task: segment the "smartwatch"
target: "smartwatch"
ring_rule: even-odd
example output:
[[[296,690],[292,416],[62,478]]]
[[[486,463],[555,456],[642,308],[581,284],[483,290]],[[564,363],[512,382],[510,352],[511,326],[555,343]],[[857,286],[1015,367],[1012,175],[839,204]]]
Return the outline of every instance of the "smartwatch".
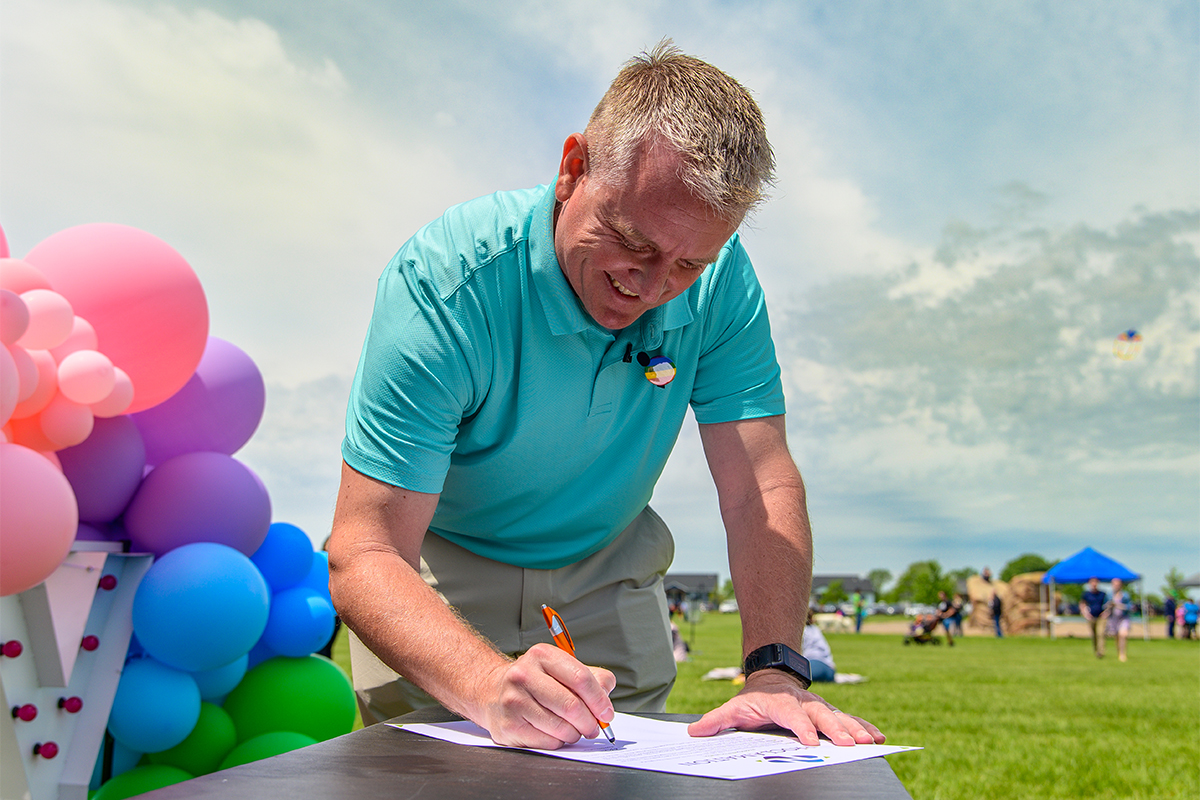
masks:
[[[748,678],[752,673],[765,669],[777,669],[789,674],[799,680],[805,690],[811,685],[811,670],[808,660],[784,644],[774,643],[756,649],[749,654],[744,661],[743,674]]]

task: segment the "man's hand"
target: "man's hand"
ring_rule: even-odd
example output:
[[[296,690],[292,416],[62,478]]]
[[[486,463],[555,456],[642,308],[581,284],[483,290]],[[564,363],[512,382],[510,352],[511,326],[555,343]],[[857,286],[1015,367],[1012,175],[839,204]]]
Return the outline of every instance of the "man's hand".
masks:
[[[817,695],[802,689],[795,679],[779,671],[769,669],[750,674],[741,693],[689,726],[691,736],[710,736],[727,729],[753,730],[776,726],[791,730],[804,745],[819,744],[818,731],[824,733],[835,745],[882,744],[886,738],[873,724],[835,709]]]
[[[587,666],[551,644],[537,644],[519,658],[496,668],[483,679],[489,684],[484,694],[482,708],[471,717],[488,731],[495,742],[503,745],[541,749],[555,749],[583,738],[596,738],[600,733],[597,719],[608,722],[613,719],[614,709],[608,694],[615,688],[616,680],[612,672],[602,668]]]

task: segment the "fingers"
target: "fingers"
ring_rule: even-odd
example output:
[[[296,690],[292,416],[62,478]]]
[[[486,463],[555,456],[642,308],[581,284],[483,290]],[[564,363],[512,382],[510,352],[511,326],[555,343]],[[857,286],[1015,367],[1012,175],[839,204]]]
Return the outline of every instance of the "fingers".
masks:
[[[607,723],[613,719],[614,710],[607,693],[615,686],[615,676],[607,670],[586,666],[557,648],[545,644],[537,645],[508,666],[499,677],[499,685],[485,725],[498,744],[543,749],[555,749],[584,737],[593,739],[600,734],[597,718]]]
[[[809,711],[809,716],[819,731],[825,734],[834,745],[847,746],[858,744],[883,744],[886,738],[875,726],[861,718],[847,714],[829,706],[818,698],[819,702],[814,704],[818,708]]]
[[[818,731],[836,745],[849,746],[856,744],[882,744],[886,738],[876,726],[858,717],[843,713],[815,694],[801,689],[799,684],[790,678],[764,675],[724,705],[710,712],[688,727],[691,736],[709,736],[730,728],[753,730],[776,726],[790,730],[805,745],[814,746],[819,743]]]

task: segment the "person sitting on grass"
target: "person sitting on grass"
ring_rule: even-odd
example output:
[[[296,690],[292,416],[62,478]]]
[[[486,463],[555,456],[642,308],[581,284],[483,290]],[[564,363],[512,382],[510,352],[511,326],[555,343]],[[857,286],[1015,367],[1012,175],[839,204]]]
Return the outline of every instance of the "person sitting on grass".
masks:
[[[801,646],[803,655],[809,662],[813,682],[834,682],[836,674],[836,669],[830,647],[819,626],[815,624],[813,612],[810,608],[807,613],[806,625],[803,633]]]

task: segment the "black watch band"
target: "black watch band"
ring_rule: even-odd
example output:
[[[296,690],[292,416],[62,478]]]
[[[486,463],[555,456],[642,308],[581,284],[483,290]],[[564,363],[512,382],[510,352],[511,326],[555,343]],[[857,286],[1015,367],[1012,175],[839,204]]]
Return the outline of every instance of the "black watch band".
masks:
[[[757,671],[765,669],[777,669],[790,674],[797,678],[806,690],[811,684],[811,670],[808,660],[784,644],[774,643],[756,649],[749,654],[744,661],[743,672],[746,677]]]

